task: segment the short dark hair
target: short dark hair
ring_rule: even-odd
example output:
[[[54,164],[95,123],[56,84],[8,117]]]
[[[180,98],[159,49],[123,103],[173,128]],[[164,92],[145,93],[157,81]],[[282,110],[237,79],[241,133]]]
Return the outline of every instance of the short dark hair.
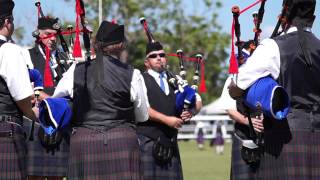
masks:
[[[311,27],[315,18],[314,13],[315,12],[316,0],[291,0],[292,2],[290,7],[289,5],[289,11],[287,15],[287,20],[293,25],[299,27]]]
[[[3,26],[6,19],[10,19],[9,20],[13,18],[13,16],[11,15],[7,15],[9,16],[1,17],[0,18],[0,28],[2,28],[2,26]]]
[[[97,52],[101,52],[104,55],[110,55],[117,54],[125,49],[127,45],[126,41],[124,41],[119,43],[113,44],[109,44],[108,42],[98,41],[95,39],[95,41],[93,43],[94,50]]]

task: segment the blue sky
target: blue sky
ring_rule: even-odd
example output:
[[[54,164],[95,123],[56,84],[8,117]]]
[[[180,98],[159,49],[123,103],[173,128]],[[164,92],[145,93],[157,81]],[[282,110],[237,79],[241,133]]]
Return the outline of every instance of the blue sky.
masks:
[[[17,42],[23,45],[32,43],[33,39],[31,35],[32,31],[35,29],[37,22],[37,12],[36,8],[34,4],[35,0],[15,0],[16,7],[14,8],[15,23],[20,26],[24,26],[26,31],[24,36],[27,36],[23,42]],[[66,3],[62,0],[41,0],[42,7],[45,14],[48,12],[52,13],[63,21],[66,20],[75,21],[75,13],[74,8],[75,4],[75,0],[70,2],[71,3]],[[217,10],[218,14],[218,22],[222,27],[224,32],[230,33],[232,18],[231,8],[235,5],[239,6],[241,10],[257,0],[222,0],[223,6],[222,8]],[[265,14],[263,22],[261,25],[262,31],[261,37],[265,38],[270,36],[276,23],[277,19],[277,15],[280,14],[282,1],[278,0],[266,0]],[[258,11],[259,5],[253,8],[241,15],[239,20],[241,25],[241,36],[243,40],[253,38],[253,24],[251,15],[253,11]],[[200,0],[183,0],[183,7],[184,5],[187,13],[195,13],[199,14],[208,15],[202,5],[198,3]],[[316,9],[316,13],[317,18],[314,24],[313,31],[317,37],[320,37],[320,5],[319,2]],[[95,1],[98,3],[98,0]]]

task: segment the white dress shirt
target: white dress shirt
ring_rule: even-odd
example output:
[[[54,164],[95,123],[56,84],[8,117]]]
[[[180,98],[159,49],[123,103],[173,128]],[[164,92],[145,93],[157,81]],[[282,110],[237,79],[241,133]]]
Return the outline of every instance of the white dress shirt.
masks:
[[[232,76],[229,76],[226,80],[224,85],[222,93],[220,97],[222,102],[224,103],[224,109],[227,110],[237,110],[236,105],[236,100],[232,99],[232,98],[229,93],[228,90],[228,86],[229,86],[231,82]]]
[[[147,121],[149,117],[148,112],[149,104],[147,96],[147,91],[145,85],[144,80],[139,70],[135,69],[134,70],[133,75],[131,83],[130,94],[130,99],[134,104],[134,108],[135,118],[137,122],[142,122]],[[74,62],[70,67],[66,73],[64,73],[63,77],[59,82],[52,97],[63,97],[68,96],[73,97],[74,72],[76,65]]]
[[[275,79],[279,78],[280,68],[280,51],[278,46],[276,42],[272,39],[266,39],[261,42],[261,43],[256,49],[254,52],[248,59],[239,69],[238,79],[237,84],[238,87],[244,90],[251,86],[254,82],[260,78],[270,75]],[[297,31],[297,27],[292,27],[288,29],[289,30],[283,34],[285,34]]]
[[[151,69],[147,69],[149,70],[147,71],[155,80],[159,86],[160,89],[160,73],[157,72]],[[165,89],[165,94],[168,95],[169,95],[169,85],[167,79],[167,75],[165,72],[164,76],[164,80],[163,78]],[[196,101],[197,101],[201,102],[202,100],[201,96],[197,93],[196,94]],[[176,78],[180,80],[182,80],[181,76],[177,75],[176,74]]]
[[[157,72],[151,69],[147,69],[149,70],[147,71],[149,74],[150,75],[153,77],[159,86],[160,89],[160,73]],[[169,95],[169,86],[167,80],[167,74],[165,73],[164,72],[163,79],[165,90],[165,94],[168,95]]]
[[[11,43],[8,42],[3,44],[0,49],[0,75],[4,80],[6,83],[10,93],[13,98],[14,101],[17,101],[22,100],[32,95],[33,93],[28,71],[26,66],[22,48],[15,44]],[[7,41],[6,37],[0,35],[0,39],[6,41]]]

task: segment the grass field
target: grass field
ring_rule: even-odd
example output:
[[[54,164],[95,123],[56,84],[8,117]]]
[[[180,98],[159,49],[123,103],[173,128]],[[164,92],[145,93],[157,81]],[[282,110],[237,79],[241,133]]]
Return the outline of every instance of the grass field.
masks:
[[[223,155],[217,155],[215,152],[215,148],[209,146],[209,141],[206,141],[204,150],[198,150],[196,142],[194,140],[190,141],[179,141],[180,155],[181,155],[183,172],[184,176],[184,180],[228,180],[230,175],[231,151],[231,143],[226,143],[224,153]]]

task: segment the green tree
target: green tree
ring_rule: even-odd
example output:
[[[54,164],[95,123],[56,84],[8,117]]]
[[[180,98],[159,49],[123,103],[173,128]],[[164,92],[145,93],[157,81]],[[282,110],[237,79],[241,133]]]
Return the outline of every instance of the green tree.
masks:
[[[116,1],[110,0],[102,0],[103,6],[104,19],[117,19],[119,23],[122,23],[126,25],[129,48],[130,60],[133,65],[143,71],[144,67],[145,50],[147,39],[138,19],[142,16],[146,17],[151,30],[154,35],[156,40],[161,42],[165,46],[166,52],[174,53],[178,49],[182,49],[187,56],[193,56],[198,53],[202,53],[205,60],[205,75],[208,92],[202,95],[204,104],[211,102],[215,98],[219,96],[225,79],[222,75],[226,69],[225,60],[228,56],[226,49],[229,44],[229,35],[221,32],[221,28],[217,22],[217,14],[213,11],[222,6],[220,0],[198,0],[193,3],[201,7],[202,11],[195,13],[186,12],[183,0],[158,0],[150,1],[128,0],[120,0]],[[98,27],[98,0],[84,0],[87,16],[91,25],[96,31]],[[178,59],[170,56],[169,61],[170,69],[174,72],[178,73]],[[194,72],[193,63],[187,63],[188,70],[188,74],[187,78],[190,83]]]
[[[16,26],[13,34],[13,37],[14,41],[19,42],[20,42],[24,39],[25,29],[23,27],[19,26],[17,28]]]

